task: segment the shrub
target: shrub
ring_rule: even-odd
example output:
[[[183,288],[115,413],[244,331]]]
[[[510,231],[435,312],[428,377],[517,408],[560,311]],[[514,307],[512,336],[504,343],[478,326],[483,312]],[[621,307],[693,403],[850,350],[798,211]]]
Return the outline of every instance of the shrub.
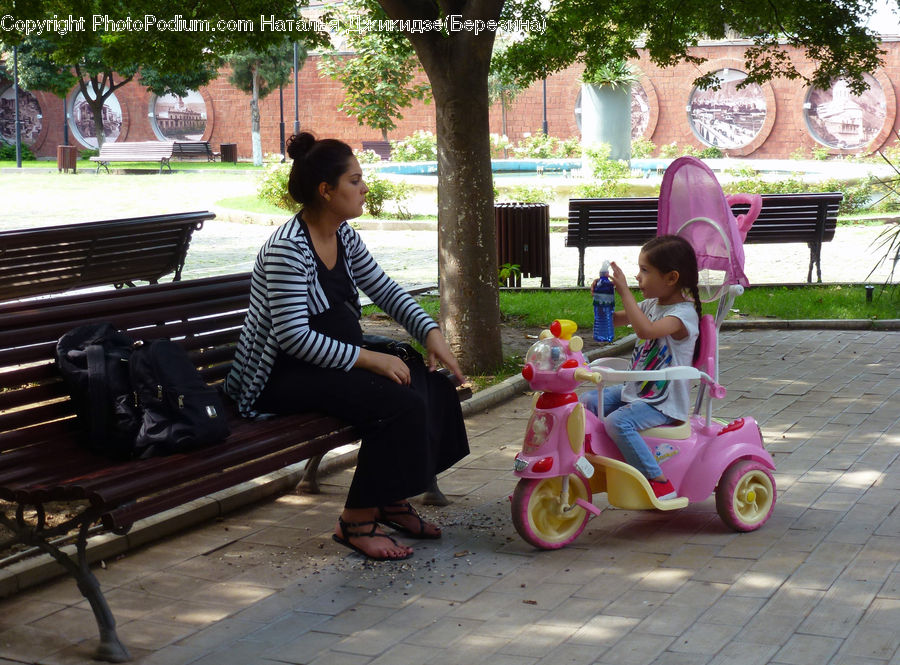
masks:
[[[659,152],[659,156],[665,158],[674,158],[680,156],[681,154],[680,150],[676,142],[673,141],[672,143],[666,144],[660,147]]]
[[[638,139],[633,139],[631,143],[631,154],[632,158],[637,159],[647,158],[651,156],[657,146],[649,139],[640,138]]]
[[[524,137],[512,150],[517,157],[541,159],[576,157],[581,156],[581,146],[577,137],[562,140],[552,136],[540,133]]]
[[[393,161],[435,161],[437,158],[436,138],[431,131],[417,130],[414,134],[404,139],[397,141],[391,141],[391,156]]]
[[[818,146],[812,149],[813,159],[823,161],[828,159],[830,155],[830,148],[823,146]]]
[[[16,148],[14,144],[9,144],[0,139],[0,160],[16,160]],[[33,161],[37,159],[31,149],[26,144],[21,144],[21,157],[22,161]]]
[[[288,191],[288,185],[291,163],[270,163],[259,178],[257,189],[257,197],[266,202],[277,207],[293,212],[299,211],[300,205],[290,195]]]
[[[99,155],[99,148],[88,148],[80,151],[79,154],[79,160],[86,161],[95,156]]]
[[[372,150],[353,150],[354,154],[360,164],[371,164],[380,162],[382,157]]]
[[[402,219],[407,219],[411,216],[405,206],[406,201],[410,195],[410,186],[404,182],[393,182],[370,173],[365,181],[369,191],[367,192],[365,206],[367,213],[373,217],[381,217],[385,212],[385,204],[392,200],[397,208],[397,216]]]
[[[600,182],[584,184],[578,186],[575,191],[577,198],[621,198],[627,196],[628,192],[628,187],[626,183],[615,181]]]
[[[592,176],[605,181],[615,180],[619,180],[630,176],[630,168],[625,160],[613,160],[609,157],[611,150],[610,146],[604,143],[596,147],[589,148],[585,150],[588,165]]]
[[[499,199],[503,201],[527,203],[545,203],[553,200],[554,196],[552,189],[545,187],[533,187],[525,185],[517,185],[499,193]]]
[[[507,136],[494,133],[489,134],[492,157],[501,158],[505,155],[504,151],[508,151],[513,145]]]
[[[701,158],[709,159],[722,158],[724,155],[723,151],[717,146],[708,146],[700,151],[699,156]]]

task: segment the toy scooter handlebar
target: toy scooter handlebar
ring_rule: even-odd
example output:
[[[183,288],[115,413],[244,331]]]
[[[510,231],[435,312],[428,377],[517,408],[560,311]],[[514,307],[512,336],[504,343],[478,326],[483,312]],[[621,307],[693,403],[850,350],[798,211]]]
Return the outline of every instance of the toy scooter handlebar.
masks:
[[[579,381],[590,381],[597,384],[601,381],[602,377],[600,373],[587,370],[580,367],[575,370],[573,377]]]
[[[604,382],[620,383],[624,382],[645,381],[692,380],[700,380],[710,386],[712,396],[719,399],[725,396],[725,389],[706,373],[690,366],[677,366],[659,370],[618,370],[602,366],[595,366],[593,362],[590,367],[595,370],[592,374],[599,374]],[[598,383],[600,380],[586,379]]]

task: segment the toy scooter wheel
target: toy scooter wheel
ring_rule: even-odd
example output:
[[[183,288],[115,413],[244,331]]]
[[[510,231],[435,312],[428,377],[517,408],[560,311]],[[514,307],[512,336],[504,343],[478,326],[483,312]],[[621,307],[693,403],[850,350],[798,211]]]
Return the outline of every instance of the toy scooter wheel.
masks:
[[[561,506],[562,477],[557,477],[538,479],[521,479],[517,485],[512,498],[512,517],[514,526],[521,537],[530,544],[541,549],[558,549],[575,540],[585,527],[590,515],[586,510],[574,503],[578,499],[591,502],[591,491],[585,480],[577,474],[569,474],[569,497],[567,506]]]
[[[774,479],[769,468],[756,460],[737,460],[727,468],[719,482],[716,492],[717,511],[724,522],[735,531],[747,532],[755,530],[762,526],[771,516],[776,500],[776,491]]]

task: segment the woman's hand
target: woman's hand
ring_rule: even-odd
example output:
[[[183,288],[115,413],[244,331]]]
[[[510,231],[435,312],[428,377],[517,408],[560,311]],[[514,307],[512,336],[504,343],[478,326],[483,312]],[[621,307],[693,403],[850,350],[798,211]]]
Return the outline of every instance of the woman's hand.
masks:
[[[409,368],[403,360],[394,355],[377,352],[361,348],[356,362],[354,366],[383,376],[401,385],[410,385],[411,379]]]
[[[460,383],[464,383],[466,379],[460,369],[457,361],[439,328],[432,328],[426,337],[425,346],[427,354],[426,362],[430,371],[434,371],[439,363],[452,372]]]

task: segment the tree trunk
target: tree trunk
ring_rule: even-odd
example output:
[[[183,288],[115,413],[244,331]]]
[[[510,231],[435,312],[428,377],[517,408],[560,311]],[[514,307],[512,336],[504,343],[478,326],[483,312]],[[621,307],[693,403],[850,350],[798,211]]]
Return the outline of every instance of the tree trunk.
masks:
[[[251,71],[252,75],[251,116],[252,156],[254,166],[262,166],[262,151],[260,129],[259,95],[258,74],[257,67],[253,66]]]
[[[502,364],[498,283],[498,272],[489,132],[488,72],[494,35],[483,31],[478,37],[470,31],[459,31],[446,36],[409,35],[432,86],[436,113],[438,176],[438,223],[439,279],[442,329],[463,370],[468,373],[490,373]]]

